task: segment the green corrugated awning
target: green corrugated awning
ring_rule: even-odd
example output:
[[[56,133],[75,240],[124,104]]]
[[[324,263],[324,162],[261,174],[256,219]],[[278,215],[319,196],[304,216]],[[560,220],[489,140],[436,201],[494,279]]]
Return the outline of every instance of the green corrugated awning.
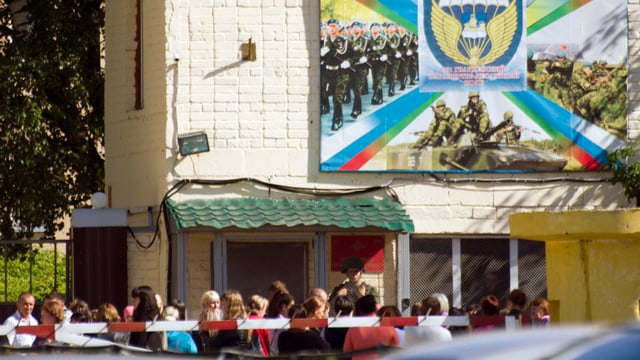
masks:
[[[166,205],[174,220],[178,229],[184,229],[202,226],[220,229],[231,227],[246,229],[255,229],[266,225],[291,227],[303,225],[308,226],[314,225],[329,226],[334,226],[347,229],[372,227],[381,228],[392,231],[414,232],[414,224],[400,203],[386,200],[362,199],[319,199],[315,200],[297,199],[237,198],[223,198],[221,199],[195,199],[178,202],[172,199],[166,200]]]

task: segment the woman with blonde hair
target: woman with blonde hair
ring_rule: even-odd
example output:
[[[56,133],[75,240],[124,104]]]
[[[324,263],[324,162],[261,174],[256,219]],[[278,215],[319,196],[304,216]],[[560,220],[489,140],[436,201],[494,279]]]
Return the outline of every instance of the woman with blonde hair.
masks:
[[[50,325],[63,324],[65,320],[64,315],[64,306],[57,302],[45,302],[41,309],[41,318],[40,316],[41,325]],[[37,337],[33,345],[34,346],[54,343],[54,333],[52,333],[48,336],[43,338]]]
[[[530,306],[530,311],[532,319],[532,323],[536,326],[541,327],[545,327],[549,326],[550,322],[549,305],[548,301],[542,297],[538,297],[531,301]]]
[[[270,356],[269,341],[269,333],[268,329],[254,329],[249,331],[248,337],[252,351],[259,353],[265,356]],[[259,295],[252,295],[247,302],[247,306],[249,313],[249,319],[263,319],[269,302],[266,298]]]
[[[318,296],[312,296],[307,298],[303,304],[308,317],[310,318],[323,319],[327,319],[329,312],[329,303],[322,298]]]
[[[203,310],[206,309],[212,309],[219,313],[220,311],[220,296],[216,291],[212,290],[208,290],[201,295],[200,302]]]
[[[199,316],[199,323],[210,321],[217,321],[222,319],[220,311],[220,296],[215,290],[208,290],[203,293],[200,298],[200,302],[202,309]],[[195,342],[199,352],[210,352],[209,345],[218,332],[215,328],[210,330],[200,331],[196,330],[191,334]]]
[[[221,297],[221,307],[224,319],[243,319],[247,316],[242,296],[240,292],[236,290],[227,290]]]
[[[225,348],[230,347],[240,349],[248,349],[248,330],[241,330],[236,329],[232,330],[220,330],[216,336],[212,338],[208,345],[211,350],[217,351],[224,347]],[[235,290],[226,290],[220,298],[223,317],[226,320],[232,320],[247,319],[243,298],[239,291]]]
[[[102,303],[97,309],[94,315],[94,321],[99,322],[105,322],[109,325],[120,321],[119,313],[117,309],[113,304],[109,303]],[[97,338],[108,340],[116,343],[123,344],[129,344],[130,333],[126,332],[109,332],[107,333],[101,333],[97,334]]]

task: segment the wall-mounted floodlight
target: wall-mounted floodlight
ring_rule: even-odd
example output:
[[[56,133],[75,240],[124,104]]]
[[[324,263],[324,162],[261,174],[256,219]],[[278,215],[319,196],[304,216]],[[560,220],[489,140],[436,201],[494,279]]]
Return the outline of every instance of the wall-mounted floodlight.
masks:
[[[182,156],[190,155],[209,151],[209,147],[208,140],[207,136],[205,132],[195,132],[186,134],[178,135],[178,141],[179,151]]]

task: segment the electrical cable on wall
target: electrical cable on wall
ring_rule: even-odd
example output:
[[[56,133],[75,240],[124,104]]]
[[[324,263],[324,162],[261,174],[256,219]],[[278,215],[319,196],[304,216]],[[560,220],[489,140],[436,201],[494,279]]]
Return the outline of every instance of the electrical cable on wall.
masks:
[[[256,183],[264,186],[271,190],[273,189],[296,194],[324,197],[337,197],[349,195],[359,195],[383,190],[398,203],[402,203],[394,189],[391,186],[394,181],[403,181],[400,178],[392,180],[382,185],[358,188],[330,189],[306,188],[286,185],[276,184],[253,178],[233,178],[235,179],[217,180],[193,179],[183,179],[174,184],[164,195],[156,218],[155,229],[152,239],[148,244],[144,244],[138,240],[132,230],[128,227],[129,232],[136,242],[136,244],[144,250],[149,249],[155,242],[159,235],[160,229],[159,225],[161,213],[167,217],[166,201],[177,193],[185,186],[189,184],[212,186],[224,186],[244,182]],[[457,179],[446,176],[441,177],[434,174],[430,174],[431,178],[436,182],[445,183],[484,183],[488,182],[507,183],[539,183],[564,182],[592,183],[595,182],[610,182],[610,177],[595,178],[591,179],[585,178],[556,177],[552,178],[502,178],[498,179],[494,178],[468,177]],[[165,222],[166,230],[168,234],[170,232],[169,223]],[[415,182],[415,179],[406,179],[411,181]]]

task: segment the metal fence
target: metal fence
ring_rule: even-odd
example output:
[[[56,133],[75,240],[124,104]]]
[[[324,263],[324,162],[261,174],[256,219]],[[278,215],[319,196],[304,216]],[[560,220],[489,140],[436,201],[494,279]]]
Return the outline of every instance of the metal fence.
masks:
[[[515,240],[488,238],[465,238],[458,240],[459,247],[453,247],[454,240],[450,238],[412,238],[410,244],[410,300],[412,305],[435,293],[445,293],[453,306],[454,293],[461,294],[461,306],[465,306],[478,303],[481,297],[491,293],[498,297],[502,307],[506,306],[511,282],[511,268],[517,267],[518,271],[517,285],[530,298],[547,297],[545,247],[543,242],[517,240],[517,263],[510,255],[510,242]],[[459,278],[457,285],[454,279],[454,271]],[[458,263],[454,264],[453,258],[459,259]]]
[[[52,239],[48,240],[0,240],[0,265],[2,269],[0,276],[0,319],[4,319],[15,312],[17,294],[27,291],[34,293],[46,293],[55,290],[69,297],[71,293],[71,240]],[[11,272],[12,268],[20,273]],[[37,302],[43,300],[36,297]]]

